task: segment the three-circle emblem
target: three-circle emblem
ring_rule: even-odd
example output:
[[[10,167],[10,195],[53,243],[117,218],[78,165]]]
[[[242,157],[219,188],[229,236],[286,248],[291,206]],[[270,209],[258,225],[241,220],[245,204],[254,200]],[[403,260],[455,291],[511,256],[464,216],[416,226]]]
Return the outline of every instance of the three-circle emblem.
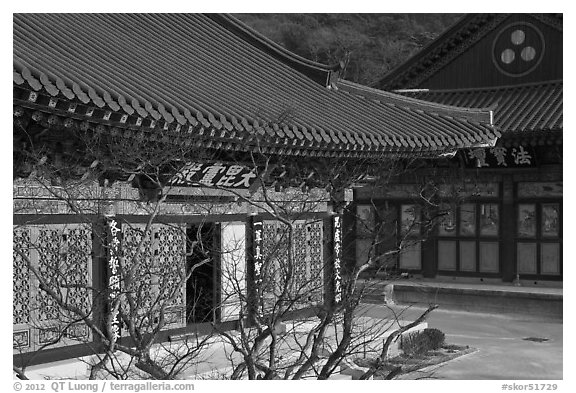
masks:
[[[493,43],[492,56],[493,61],[497,69],[505,75],[513,77],[520,77],[526,75],[534,70],[539,65],[543,58],[545,50],[544,36],[536,26],[526,22],[518,22],[507,25],[497,35]]]

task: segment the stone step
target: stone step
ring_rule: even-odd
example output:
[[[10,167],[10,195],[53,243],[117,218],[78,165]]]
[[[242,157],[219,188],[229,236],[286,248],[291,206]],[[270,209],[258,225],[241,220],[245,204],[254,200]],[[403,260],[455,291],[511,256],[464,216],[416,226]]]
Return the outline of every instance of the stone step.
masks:
[[[518,287],[507,285],[460,284],[436,282],[411,282],[407,281],[385,282],[374,282],[370,284],[363,301],[367,303],[382,304],[417,305],[425,307],[431,304],[437,304],[443,309],[476,312],[489,312],[540,315],[546,316],[556,319],[562,319],[563,297],[561,288],[546,288]]]

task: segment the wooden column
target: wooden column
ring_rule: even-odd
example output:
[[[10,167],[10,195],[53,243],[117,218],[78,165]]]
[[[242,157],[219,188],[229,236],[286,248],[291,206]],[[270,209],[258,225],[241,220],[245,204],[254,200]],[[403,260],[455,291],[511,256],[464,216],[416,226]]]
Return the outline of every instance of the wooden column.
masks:
[[[263,224],[262,220],[250,215],[246,221],[246,234],[245,238],[246,246],[246,292],[247,300],[248,320],[250,324],[252,324],[256,315],[257,315],[258,309],[257,271],[258,270],[257,265],[261,264],[263,256],[262,255],[262,246]]]
[[[437,273],[437,257],[436,242],[437,238],[434,231],[429,234],[427,234],[421,245],[421,253],[422,273],[423,277],[430,278],[434,278]]]
[[[351,272],[356,266],[356,225],[355,210],[356,212],[356,204],[353,202],[344,209],[343,216],[343,236],[342,245],[343,251],[342,264],[342,268],[345,273]]]
[[[500,254],[500,263],[502,278],[504,282],[512,282],[516,274],[516,268],[515,235],[516,227],[515,222],[516,218],[514,200],[514,183],[512,175],[504,175],[502,181],[502,201],[501,224],[500,245],[501,249]]]
[[[331,194],[331,209],[332,215],[324,220],[324,226],[323,230],[324,236],[324,276],[325,288],[324,303],[327,305],[333,305],[340,302],[342,294],[342,276],[345,272],[344,265],[344,235],[347,231],[345,226],[344,215],[347,206],[351,203],[353,198],[352,189],[345,189]]]
[[[333,222],[333,217],[329,216],[323,220],[323,240],[324,248],[323,252],[324,278],[324,305],[333,305],[334,299],[334,253],[333,230],[334,227]]]
[[[106,239],[106,228],[104,218],[93,222],[92,227],[92,285],[94,289],[93,294],[94,321],[104,332],[106,328],[105,323],[106,313],[108,309],[108,300],[106,292],[107,262]],[[93,340],[100,342],[99,336],[95,335]]]

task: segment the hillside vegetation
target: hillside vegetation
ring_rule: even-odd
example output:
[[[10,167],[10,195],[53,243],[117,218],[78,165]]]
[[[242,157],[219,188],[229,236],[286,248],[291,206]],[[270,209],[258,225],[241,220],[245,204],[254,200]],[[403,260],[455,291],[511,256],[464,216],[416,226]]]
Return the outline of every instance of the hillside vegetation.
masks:
[[[334,64],[349,58],[342,78],[370,86],[377,82],[382,76],[430,42],[460,18],[463,14],[236,14],[235,16],[253,28],[289,50],[303,57],[325,64]]]

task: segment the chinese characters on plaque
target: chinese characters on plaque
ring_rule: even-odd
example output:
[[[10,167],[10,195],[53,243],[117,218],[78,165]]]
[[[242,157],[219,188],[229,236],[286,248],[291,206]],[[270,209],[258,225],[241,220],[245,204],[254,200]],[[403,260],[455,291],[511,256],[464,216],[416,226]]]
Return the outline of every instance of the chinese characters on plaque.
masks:
[[[263,257],[262,253],[263,239],[262,233],[263,229],[263,221],[254,221],[253,225],[254,241],[253,239],[254,255],[254,282],[257,288],[262,284],[262,274],[261,276],[263,265]]]
[[[246,189],[250,187],[257,175],[255,169],[251,169],[240,165],[196,163],[189,163],[182,168],[168,183],[173,186],[201,186]]]
[[[467,150],[466,157],[471,165],[480,168],[480,167],[501,168],[531,166],[535,165],[533,150],[521,145],[511,148],[497,146],[489,148],[479,148]]]
[[[342,216],[334,216],[334,236],[333,240],[334,252],[334,301],[337,305],[341,302],[342,298],[342,287],[341,270],[342,248]]]
[[[106,225],[108,244],[107,263],[107,272],[109,296],[109,300],[110,312],[113,314],[110,316],[111,324],[110,340],[111,339],[115,341],[120,338],[121,328],[121,323],[119,315],[119,306],[115,307],[117,300],[116,300],[121,291],[121,278],[119,261],[120,255],[120,238],[119,234],[121,231],[118,221],[114,218],[110,217],[106,219]]]

